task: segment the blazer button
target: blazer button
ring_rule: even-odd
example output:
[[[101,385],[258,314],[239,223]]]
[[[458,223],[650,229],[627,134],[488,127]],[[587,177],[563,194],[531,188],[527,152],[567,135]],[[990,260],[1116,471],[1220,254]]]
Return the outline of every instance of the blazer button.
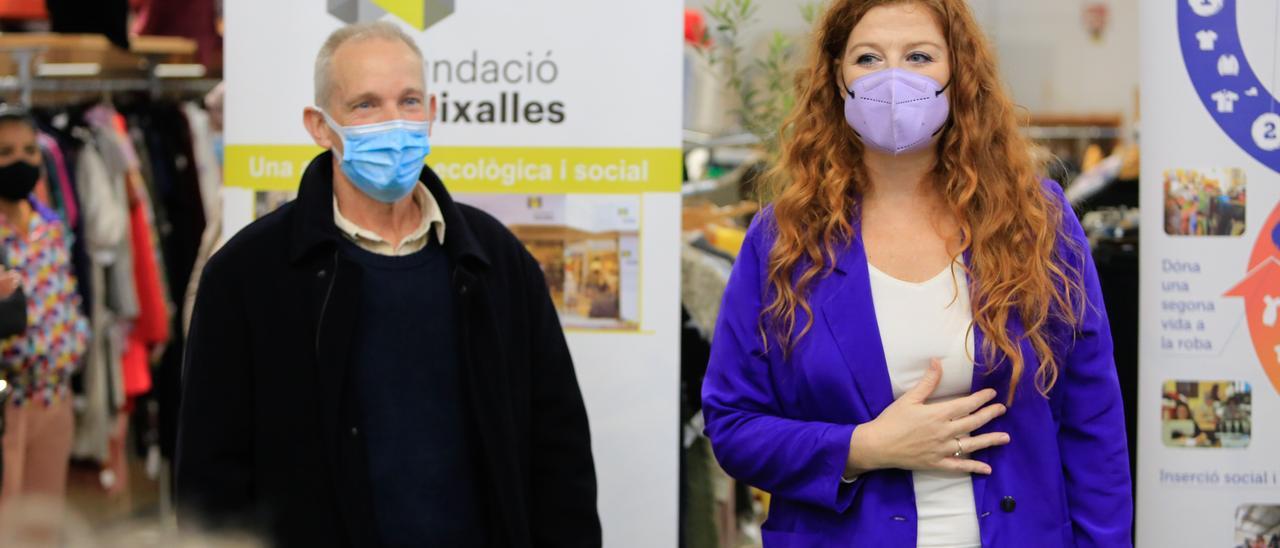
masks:
[[[319,278],[323,278],[327,276],[327,270],[323,269],[322,269],[317,272],[317,277]]]
[[[353,437],[357,437],[359,433],[358,428],[353,426],[350,430],[350,435]]]
[[[1014,511],[1016,507],[1016,500],[1011,496],[1005,496],[1001,501],[1001,508],[1004,512],[1009,513]]]

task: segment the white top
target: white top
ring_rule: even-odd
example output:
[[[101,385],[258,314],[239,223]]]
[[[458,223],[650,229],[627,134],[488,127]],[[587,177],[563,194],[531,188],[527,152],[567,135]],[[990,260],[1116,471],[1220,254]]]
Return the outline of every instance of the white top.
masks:
[[[923,283],[911,283],[887,275],[868,263],[872,296],[895,399],[917,384],[926,371],[932,358],[941,358],[943,370],[942,380],[929,402],[952,399],[970,394],[974,365],[973,360],[972,315],[966,275],[958,262]],[[913,471],[913,480],[918,518],[918,547],[981,547],[972,482],[968,473]]]

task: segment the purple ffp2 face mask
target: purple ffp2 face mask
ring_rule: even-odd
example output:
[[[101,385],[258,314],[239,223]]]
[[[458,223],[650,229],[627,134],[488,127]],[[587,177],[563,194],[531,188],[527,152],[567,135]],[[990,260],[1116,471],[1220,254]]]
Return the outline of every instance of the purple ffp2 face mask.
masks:
[[[845,112],[846,120],[866,145],[895,155],[916,151],[928,146],[934,136],[941,130],[949,115],[949,102],[944,92],[933,79],[904,69],[892,68],[865,75],[855,80],[845,99]]]

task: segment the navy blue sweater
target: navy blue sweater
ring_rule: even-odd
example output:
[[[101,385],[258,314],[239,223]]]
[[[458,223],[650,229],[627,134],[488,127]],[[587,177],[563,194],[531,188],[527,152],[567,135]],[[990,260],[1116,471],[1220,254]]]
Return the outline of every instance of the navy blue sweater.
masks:
[[[405,257],[380,256],[344,241],[344,253],[363,267],[360,310],[352,350],[352,375],[359,401],[360,422],[365,442],[377,529],[387,546],[471,546],[480,544],[480,513],[475,472],[472,467],[471,421],[468,415],[457,342],[456,319],[450,281],[450,262],[442,247],[434,241],[423,250]]]

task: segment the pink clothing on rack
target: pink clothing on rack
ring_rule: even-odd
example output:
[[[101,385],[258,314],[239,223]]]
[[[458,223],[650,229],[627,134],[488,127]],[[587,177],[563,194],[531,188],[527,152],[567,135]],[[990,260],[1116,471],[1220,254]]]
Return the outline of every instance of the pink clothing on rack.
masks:
[[[62,205],[66,214],[66,220],[69,227],[74,228],[78,226],[78,217],[79,213],[70,177],[65,158],[56,139],[46,134],[42,133],[38,136],[40,145],[50,152],[53,158],[53,162],[57,171],[60,193],[64,199]]]

